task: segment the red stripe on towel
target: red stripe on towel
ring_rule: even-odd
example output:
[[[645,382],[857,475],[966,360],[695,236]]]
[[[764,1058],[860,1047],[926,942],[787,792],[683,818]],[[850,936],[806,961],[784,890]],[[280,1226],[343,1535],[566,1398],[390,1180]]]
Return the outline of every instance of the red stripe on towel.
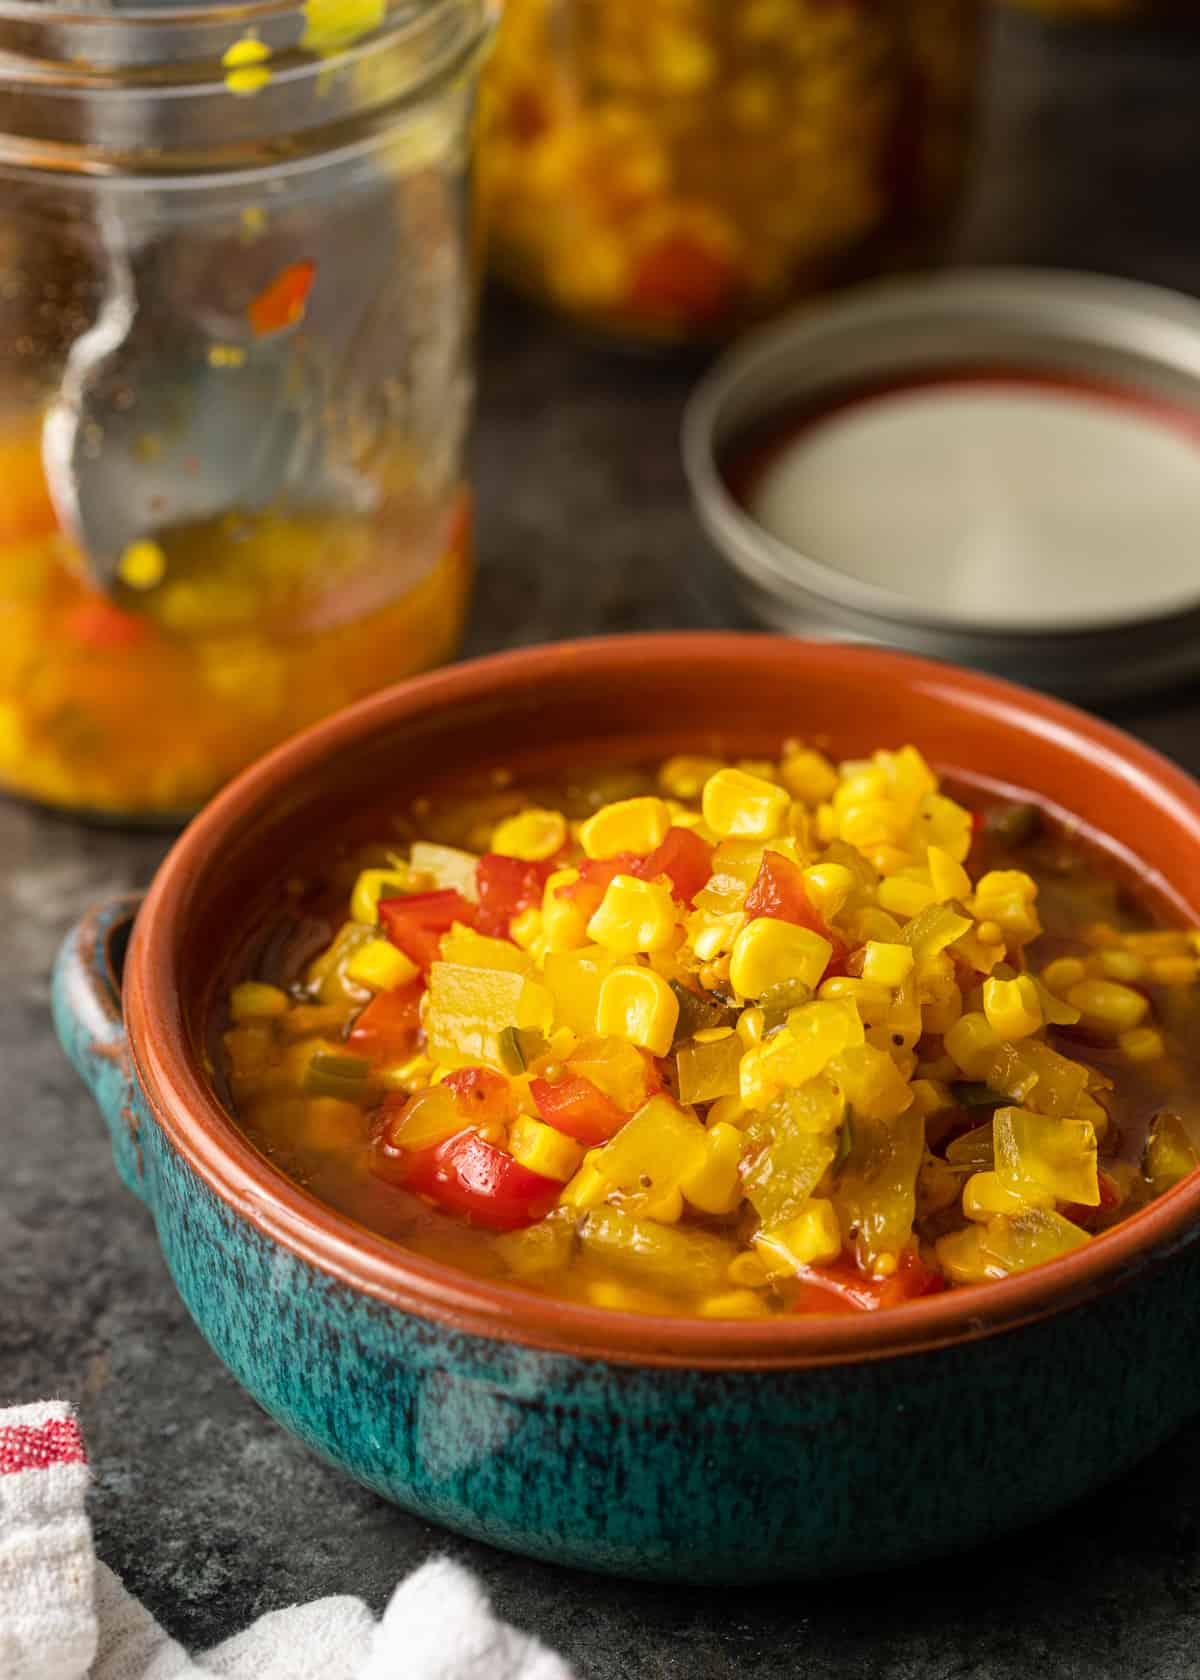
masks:
[[[57,1464],[86,1462],[86,1453],[78,1425],[73,1418],[51,1418],[41,1425],[0,1425],[0,1475],[13,1474],[32,1469],[45,1469]]]

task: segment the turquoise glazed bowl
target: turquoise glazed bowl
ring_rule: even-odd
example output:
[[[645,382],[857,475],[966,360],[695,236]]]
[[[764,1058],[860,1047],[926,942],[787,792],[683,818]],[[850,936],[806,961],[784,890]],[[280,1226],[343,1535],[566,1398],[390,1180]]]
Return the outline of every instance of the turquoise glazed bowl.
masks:
[[[1050,1513],[1146,1455],[1200,1403],[1200,1173],[1082,1250],[1020,1277],[916,1301],[873,1317],[731,1322],[629,1315],[540,1298],[415,1257],[331,1210],[282,1176],[239,1132],[215,1093],[206,1047],[223,992],[279,922],[279,875],[317,859],[355,811],[452,768],[654,758],[681,749],[763,753],[789,733],[826,738],[837,755],[915,740],[937,765],[1028,791],[1069,811],[1137,866],[1144,890],[1177,918],[1200,923],[1200,791],[1162,759],[1081,713],[982,676],[880,651],[759,637],[678,634],[525,650],[425,677],[360,705],[280,748],[221,795],[178,841],[131,926],[128,903],[97,910],[68,939],[55,974],[55,1010],[63,1043],[106,1114],[121,1175],[149,1207],[178,1292],[219,1357],[263,1407],[321,1456],[390,1500],[458,1531],[543,1559],[638,1577],[732,1583],[863,1570],[959,1549]]]

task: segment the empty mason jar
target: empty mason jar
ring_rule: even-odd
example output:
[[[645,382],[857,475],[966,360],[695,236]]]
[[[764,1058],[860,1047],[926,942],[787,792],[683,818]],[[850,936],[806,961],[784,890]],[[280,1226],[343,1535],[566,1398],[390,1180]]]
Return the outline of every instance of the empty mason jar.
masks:
[[[664,341],[720,337],[815,291],[935,255],[964,180],[976,94],[978,0],[507,0],[494,56],[485,77],[479,173],[493,264],[505,279],[591,328],[626,339]]]
[[[225,7],[94,11],[0,0],[0,783],[46,802],[103,813],[152,816],[189,810],[255,755],[334,708],[448,656],[457,645],[470,587],[470,503],[462,459],[473,397],[469,353],[475,300],[467,161],[478,64],[490,27],[488,0],[265,0]]]

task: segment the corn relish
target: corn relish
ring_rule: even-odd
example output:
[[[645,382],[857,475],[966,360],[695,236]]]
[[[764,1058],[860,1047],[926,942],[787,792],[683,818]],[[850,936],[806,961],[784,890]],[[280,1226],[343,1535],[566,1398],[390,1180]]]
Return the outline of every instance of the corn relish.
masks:
[[[674,757],[652,771],[597,771],[590,781],[521,787],[511,777],[416,800],[400,824],[405,844],[346,852],[323,885],[291,881],[292,954],[235,985],[228,1000],[224,1076],[243,1127],[283,1167],[331,1203],[415,1251],[492,1278],[597,1306],[729,1318],[878,1311],[933,1292],[1005,1277],[1074,1251],[1191,1171],[1199,1159],[1200,934],[1154,925],[1098,857],[1034,806],[952,797],[914,746],[836,764],[816,745],[790,740],[771,761]]]
[[[39,426],[0,426],[0,786],[52,805],[101,813],[152,817],[192,811],[241,768],[287,737],[348,703],[452,655],[461,634],[471,582],[470,493],[460,485],[430,508],[415,494],[413,462],[396,460],[379,515],[234,514],[130,546],[111,594],[89,582],[81,555],[57,523],[42,469]]]
[[[508,0],[483,88],[478,171],[491,260],[505,278],[594,330],[640,341],[718,337],[813,291],[926,255],[943,231],[965,172],[975,91],[978,0],[900,0],[887,6],[837,0]]]

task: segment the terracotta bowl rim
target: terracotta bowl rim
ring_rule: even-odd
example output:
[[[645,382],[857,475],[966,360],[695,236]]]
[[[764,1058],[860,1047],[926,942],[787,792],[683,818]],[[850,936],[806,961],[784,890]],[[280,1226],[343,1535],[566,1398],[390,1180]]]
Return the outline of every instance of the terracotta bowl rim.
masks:
[[[227,832],[276,798],[280,789],[319,772],[320,762],[345,745],[390,724],[488,694],[519,689],[570,667],[609,670],[727,661],[799,660],[946,695],[1071,746],[1117,761],[1134,785],[1152,786],[1170,808],[1159,819],[1190,829],[1200,854],[1200,785],[1158,753],[1069,705],[989,676],[890,650],[750,632],[678,631],[643,633],[520,648],[451,666],[380,692],[299,734],[245,771],[190,823],[159,869],[138,918],[125,969],[125,1012],[131,1055],[144,1097],[171,1145],[214,1193],[257,1231],[356,1293],[455,1330],[557,1353],[623,1364],[737,1370],[844,1364],[921,1352],[1014,1328],[1094,1298],[1159,1265],[1200,1231],[1200,1170],[1080,1250],[1023,1275],[925,1298],[863,1318],[801,1317],[743,1321],[641,1315],[565,1302],[497,1284],[411,1254],[332,1209],[287,1179],[236,1130],[167,1016],[174,975],[173,928],[184,901]]]

